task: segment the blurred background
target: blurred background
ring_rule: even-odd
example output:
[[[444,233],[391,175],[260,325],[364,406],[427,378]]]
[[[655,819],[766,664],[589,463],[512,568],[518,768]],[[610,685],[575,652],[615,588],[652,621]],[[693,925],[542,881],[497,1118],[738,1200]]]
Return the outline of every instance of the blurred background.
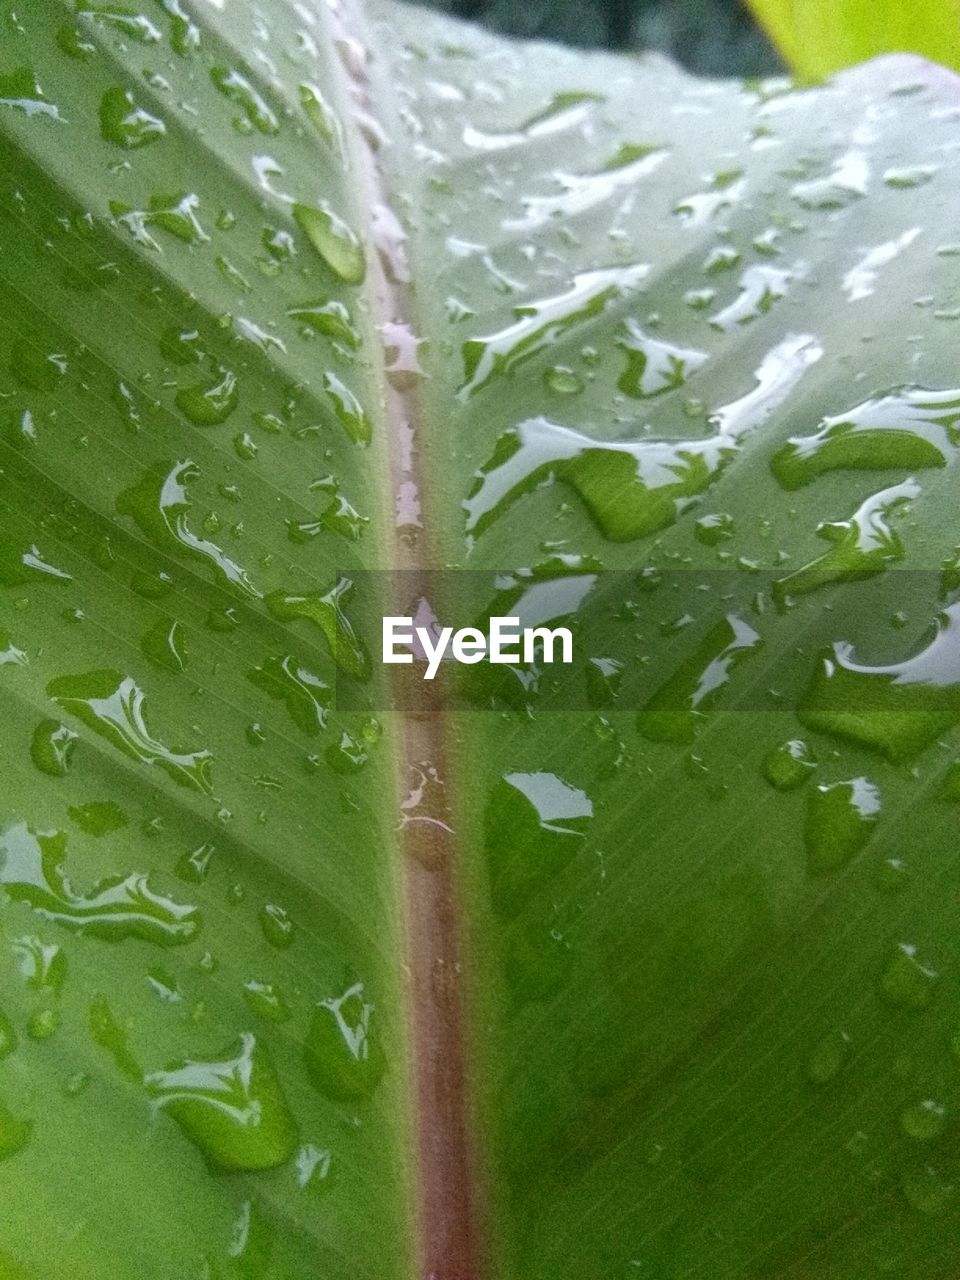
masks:
[[[700,74],[750,77],[782,73],[783,63],[744,5],[736,0],[418,0],[422,4],[482,24],[500,32],[519,36],[547,38],[571,45],[626,50],[659,50]]]

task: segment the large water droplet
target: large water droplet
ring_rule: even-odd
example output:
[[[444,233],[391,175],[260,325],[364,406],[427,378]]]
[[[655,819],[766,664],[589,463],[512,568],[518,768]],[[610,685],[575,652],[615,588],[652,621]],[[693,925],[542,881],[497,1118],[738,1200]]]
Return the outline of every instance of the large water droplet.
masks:
[[[337,418],[350,438],[358,444],[368,445],[372,437],[372,426],[369,418],[356,396],[335,374],[328,372],[323,375],[323,386],[333,405]]]
[[[365,279],[366,264],[363,246],[355,233],[340,216],[324,203],[319,206],[293,203],[292,211],[297,223],[324,260],[334,273],[347,283],[357,285]]]
[[[296,1127],[276,1075],[264,1049],[253,1033],[241,1033],[239,1048],[216,1060],[187,1059],[168,1069],[146,1075],[144,1083],[156,1106],[169,1114],[213,1166],[229,1171],[252,1171],[273,1168],[288,1161],[298,1145]]]
[[[629,267],[608,268],[577,275],[569,289],[561,294],[513,308],[516,322],[495,334],[470,339],[463,345],[464,381],[458,392],[459,397],[465,400],[497,378],[509,375],[523,362],[556,345],[559,339],[602,314],[610,304],[640,283],[650,271],[647,265],[636,265]]]
[[[7,107],[17,109],[29,117],[40,115],[56,120],[62,120],[57,106],[49,101],[44,93],[34,72],[29,67],[21,67],[0,76],[0,107]]]
[[[63,867],[68,839],[63,832],[34,832],[22,823],[0,833],[0,883],[11,900],[25,902],[38,914],[70,929],[114,942],[133,937],[167,946],[187,943],[195,937],[201,922],[195,907],[177,903],[152,888],[147,875],[140,873],[107,877],[93,885],[88,893],[79,892],[66,877]]]
[[[946,1108],[934,1099],[925,1099],[903,1109],[900,1118],[901,1127],[906,1135],[920,1141],[929,1141],[940,1135],[944,1128],[946,1117]]]
[[[490,878],[493,907],[498,916],[515,916],[539,888],[559,873],[584,846],[588,820],[593,816],[593,803],[584,791],[571,785],[555,774],[544,772],[506,774],[494,787],[487,803],[484,822],[484,842]]]
[[[223,370],[219,381],[210,386],[200,385],[180,389],[177,393],[176,398],[177,407],[196,425],[201,426],[218,425],[226,421],[235,410],[239,402],[239,388],[235,374]]]
[[[354,983],[338,997],[325,999],[314,1010],[304,1045],[306,1065],[312,1081],[323,1094],[339,1101],[354,1102],[372,1096],[386,1069],[386,1061],[382,1047],[369,1028],[374,1008],[365,998],[363,983]]]
[[[280,905],[272,903],[268,903],[263,906],[259,914],[260,925],[265,938],[271,945],[280,950],[284,950],[291,946],[295,940],[296,934],[296,926],[288,911]]]
[[[325,638],[337,666],[348,675],[365,680],[370,678],[372,667],[367,649],[344,611],[343,606],[353,587],[351,579],[342,578],[325,594],[299,595],[280,590],[270,593],[265,601],[272,615],[282,621],[292,621],[299,618],[306,619],[318,627]]]
[[[360,336],[345,305],[338,301],[321,302],[304,302],[288,309],[287,314],[292,318],[324,335],[342,343],[350,349],[356,349],[360,344]]]
[[[767,754],[762,765],[764,777],[777,791],[788,791],[796,789],[811,777],[816,767],[816,762],[807,743],[799,738],[785,742]]]
[[[909,760],[960,718],[960,649],[957,642],[957,629],[960,624],[960,604],[954,604],[939,616],[935,637],[922,651],[902,662],[874,666],[854,662],[851,644],[838,641],[830,655],[823,658],[798,713],[804,725],[875,749],[895,761]]]
[[[907,1009],[920,1010],[925,1009],[931,1003],[939,974],[921,962],[914,944],[901,943],[895,949],[882,973],[880,985],[882,994],[890,1003]]]
[[[646,334],[634,320],[628,319],[626,324],[628,336],[617,341],[627,354],[627,366],[618,381],[619,389],[633,398],[649,398],[682,386],[691,374],[704,365],[708,358],[707,353],[690,348],[684,348],[655,339]]]
[[[654,741],[690,744],[693,740],[698,726],[730,679],[731,671],[762,644],[759,634],[745,621],[732,613],[712,628],[695,650],[651,696],[638,715],[638,728],[642,735]]]
[[[877,788],[865,778],[860,778],[818,786],[808,797],[804,834],[807,856],[808,869],[813,873],[837,870],[847,864],[871,837],[876,826],[880,809],[880,797]]]
[[[188,662],[184,637],[184,629],[179,621],[162,616],[141,638],[141,648],[146,657],[157,667],[177,673],[184,671]]]
[[[236,70],[222,66],[213,66],[210,71],[211,79],[219,91],[242,110],[246,119],[263,134],[274,135],[278,133],[280,128],[277,116],[247,78]]]
[[[247,673],[247,678],[272,698],[283,701],[292,720],[305,733],[315,737],[325,725],[327,710],[331,701],[331,690],[327,684],[297,662],[292,655],[266,657],[262,664]]]
[[[37,725],[31,740],[31,757],[36,767],[41,771],[55,777],[67,776],[70,763],[79,736],[62,723],[52,719],[45,719]]]
[[[118,86],[107,89],[101,100],[99,110],[100,131],[104,139],[126,149],[136,149],[160,140],[166,134],[166,128],[162,120],[152,115],[137,104],[129,91]]]
[[[131,677],[124,677],[115,671],[106,670],[56,678],[47,685],[47,692],[63,710],[76,717],[126,755],[140,763],[156,765],[181,785],[209,794],[211,790],[209,773],[212,756],[208,750],[184,752],[169,748],[151,736],[145,723],[145,694]]]
[[[258,597],[259,593],[241,566],[229,558],[217,544],[190,531],[186,521],[191,505],[187,493],[186,485],[199,476],[199,469],[189,458],[175,463],[161,462],[150,468],[136,485],[120,493],[116,500],[117,511],[133,519],[143,532],[159,550],[167,553],[184,554],[201,559],[213,567],[216,575],[223,583],[250,597]]]
[[[862,580],[880,572],[890,564],[903,559],[904,551],[900,536],[886,523],[886,516],[920,494],[920,487],[911,479],[899,485],[882,490],[865,500],[848,520],[822,523],[816,528],[817,535],[833,544],[830,550],[773,584],[772,594],[779,608],[789,605],[794,597],[807,594],[829,584]]]
[[[841,415],[823,420],[817,432],[807,437],[792,437],[774,457],[771,464],[775,476],[785,489],[792,490],[809,483],[819,475],[836,470],[872,470],[913,469],[945,466],[960,440],[960,390],[931,391],[921,388],[910,388],[883,397],[863,402]]]

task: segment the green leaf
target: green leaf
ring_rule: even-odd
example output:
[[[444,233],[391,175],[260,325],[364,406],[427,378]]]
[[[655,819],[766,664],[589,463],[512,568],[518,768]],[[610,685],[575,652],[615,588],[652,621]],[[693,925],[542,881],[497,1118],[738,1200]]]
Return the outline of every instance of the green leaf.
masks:
[[[178,1280],[501,1276],[508,1280],[714,1277],[935,1280],[952,1276],[960,1207],[956,806],[960,771],[956,474],[959,433],[956,79],[916,58],[877,61],[816,90],[694,81],[667,65],[513,44],[405,7],[169,0],[134,6],[40,1],[5,15],[0,55],[0,916],[0,1276]],[[471,666],[426,685],[417,666],[381,677],[380,617],[416,612],[422,600],[453,627],[503,614],[572,629],[574,662]]]
[[[909,52],[923,55],[949,67],[960,68],[960,12],[956,0],[934,0],[921,4],[906,3],[902,0],[805,0],[800,5],[790,0],[749,0],[750,6],[790,66],[799,76],[815,81],[835,71],[879,54]]]

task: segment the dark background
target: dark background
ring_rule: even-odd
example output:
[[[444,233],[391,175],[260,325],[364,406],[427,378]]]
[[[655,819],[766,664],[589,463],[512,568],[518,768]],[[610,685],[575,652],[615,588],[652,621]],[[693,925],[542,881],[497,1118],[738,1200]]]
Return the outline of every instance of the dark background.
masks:
[[[706,75],[751,77],[781,73],[783,65],[755,24],[746,6],[738,0],[417,0],[423,4],[512,35],[545,38],[572,45],[627,50],[653,49],[668,54],[695,72]]]

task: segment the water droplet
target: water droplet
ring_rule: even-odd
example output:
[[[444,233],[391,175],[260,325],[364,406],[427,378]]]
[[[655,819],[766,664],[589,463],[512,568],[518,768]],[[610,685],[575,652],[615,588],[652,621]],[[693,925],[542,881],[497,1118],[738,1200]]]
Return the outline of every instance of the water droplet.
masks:
[[[181,855],[176,864],[175,870],[178,877],[185,882],[197,884],[203,883],[208,876],[215,852],[215,847],[208,843],[203,843],[191,851]]]
[[[158,194],[150,198],[148,210],[136,209],[120,201],[111,201],[109,206],[111,214],[117,222],[128,230],[135,242],[155,252],[161,252],[161,246],[150,234],[148,228],[154,226],[161,228],[182,242],[192,244],[205,242],[210,239],[199,222],[196,212],[200,204],[199,197],[194,193]]]
[[[568,332],[584,325],[604,312],[608,306],[642,281],[650,270],[645,264],[630,267],[610,268],[577,275],[569,289],[561,294],[513,308],[516,322],[491,336],[471,338],[463,344],[464,380],[457,395],[464,401],[499,377],[508,376],[525,361],[556,345]]]
[[[161,41],[161,33],[153,23],[144,15],[134,13],[124,4],[105,3],[101,4],[93,3],[88,0],[76,0],[75,7],[78,14],[88,18],[96,24],[112,28],[122,35],[144,44],[153,44]]]
[[[607,707],[616,701],[622,680],[624,664],[615,658],[598,656],[589,658],[586,669],[586,675],[588,699],[592,707]]]
[[[321,302],[304,302],[288,309],[287,314],[292,318],[324,335],[342,343],[353,351],[360,346],[360,336],[352,321],[349,311],[344,304],[338,301]]]
[[[889,187],[896,189],[912,189],[925,185],[930,182],[940,166],[934,165],[915,165],[909,166],[888,168],[883,175],[883,181]]]
[[[112,87],[105,92],[101,100],[99,110],[100,131],[104,139],[126,149],[136,149],[160,140],[166,134],[166,128],[162,120],[152,115],[143,108],[137,105],[132,94],[121,87]]]
[[[925,1099],[903,1109],[900,1118],[901,1127],[906,1135],[920,1141],[928,1141],[939,1136],[945,1126],[946,1110],[942,1104],[932,1099]]]
[[[36,1041],[45,1041],[54,1035],[61,1025],[62,1019],[58,1010],[51,1008],[44,1008],[33,1013],[27,1022],[27,1033],[30,1038]]]
[[[637,183],[653,174],[667,159],[667,149],[652,147],[620,148],[607,165],[598,170],[585,172],[555,172],[551,178],[560,188],[559,194],[521,196],[522,216],[505,218],[502,225],[510,232],[530,232],[554,222],[563,224],[626,191],[633,191]]]
[[[288,1161],[298,1145],[296,1127],[273,1068],[262,1045],[252,1033],[241,1033],[239,1047],[228,1051],[218,1060],[187,1059],[167,1069],[148,1074],[143,1081],[157,1108],[168,1113],[213,1166],[229,1171],[253,1171],[273,1168]]]
[[[867,193],[869,178],[869,165],[865,154],[860,150],[852,149],[839,158],[831,172],[825,177],[799,182],[792,189],[791,194],[804,208],[815,210],[841,209]]]
[[[739,282],[739,294],[733,302],[710,317],[710,324],[725,332],[749,323],[768,313],[775,302],[786,296],[790,286],[800,273],[798,266],[792,270],[775,268],[765,265],[752,265],[744,271]]]
[[[303,82],[298,86],[300,102],[305,114],[320,134],[336,151],[338,155],[343,155],[343,129],[338,116],[315,83]]]
[[[807,1075],[811,1082],[819,1085],[827,1083],[838,1075],[849,1053],[851,1043],[849,1035],[843,1031],[834,1031],[825,1036],[810,1053],[806,1066]]]
[[[315,1007],[304,1044],[305,1061],[311,1080],[321,1093],[338,1101],[353,1102],[367,1098],[372,1095],[386,1070],[386,1061],[382,1047],[371,1031],[370,1023],[375,1008],[365,999],[363,983],[353,983],[339,997],[324,999]]]
[[[0,836],[0,883],[10,899],[27,903],[36,913],[65,927],[109,941],[121,941],[130,936],[165,945],[177,945],[192,941],[201,924],[195,907],[180,904],[155,891],[144,873],[105,877],[84,894],[75,889],[62,870],[68,838],[61,832],[34,832],[23,824],[6,829]]]
[[[79,61],[84,61],[96,55],[97,49],[95,44],[86,39],[79,28],[65,23],[58,28],[56,36],[57,45],[68,56]]]
[[[761,645],[760,635],[747,623],[732,613],[711,628],[694,651],[650,697],[638,715],[638,729],[643,736],[654,741],[687,744],[693,742],[697,728],[728,682],[734,668]]]
[[[7,632],[0,625],[0,669],[4,666],[21,666],[26,665],[28,660],[26,654],[14,644]]]
[[[342,607],[352,591],[353,583],[349,578],[340,578],[332,589],[323,594],[299,595],[283,591],[269,593],[265,601],[272,615],[280,621],[293,621],[299,618],[306,619],[318,627],[325,638],[337,666],[348,675],[361,680],[369,680],[372,668],[369,655],[363,642],[354,629]]]
[[[10,358],[10,369],[15,378],[28,389],[49,393],[56,392],[68,370],[67,356],[61,352],[47,352],[37,341],[18,338],[12,344]]]
[[[861,258],[843,277],[842,287],[850,302],[855,302],[865,299],[874,293],[879,269],[894,261],[905,249],[909,247],[921,232],[921,227],[912,227],[897,238],[875,246],[865,253]]]
[[[324,511],[320,519],[321,525],[351,542],[358,541],[364,528],[369,522],[369,518],[360,515],[344,495],[338,494]]]
[[[316,1148],[313,1144],[305,1144],[298,1150],[296,1159],[297,1179],[299,1187],[315,1194],[321,1194],[330,1190],[333,1184],[331,1172],[331,1156],[329,1150]]]
[[[176,396],[177,407],[196,425],[201,426],[219,425],[226,421],[235,410],[239,402],[239,390],[237,380],[234,374],[224,370],[219,381],[210,386],[199,385],[180,389]]]
[[[832,544],[831,549],[773,584],[772,595],[779,608],[789,607],[795,597],[807,594],[830,584],[862,580],[881,572],[890,564],[903,559],[905,554],[900,536],[887,524],[886,517],[920,495],[920,487],[911,479],[902,484],[882,490],[866,499],[848,520],[822,523],[817,527],[816,534]]]
[[[557,875],[584,846],[587,823],[593,815],[593,803],[585,792],[550,772],[508,773],[494,786],[487,803],[484,822],[484,846],[489,869],[493,907],[497,915],[508,918],[516,915],[540,887]]]
[[[333,272],[348,284],[358,285],[363,282],[366,272],[366,264],[363,246],[355,233],[326,203],[316,206],[294,203],[292,207],[293,215],[301,229]]]
[[[285,908],[273,903],[267,903],[262,908],[259,914],[260,925],[265,938],[272,946],[282,950],[291,946],[295,939],[296,929],[294,922]]]
[[[20,111],[29,117],[41,115],[58,121],[62,120],[57,106],[49,101],[44,93],[34,72],[29,67],[19,67],[11,72],[0,75],[0,107],[9,107]]]
[[[584,389],[585,385],[583,378],[567,365],[551,365],[544,371],[543,380],[546,387],[555,393],[561,395],[573,395],[578,394]]]
[[[627,352],[627,365],[617,384],[621,391],[634,398],[650,398],[682,386],[691,374],[704,365],[709,357],[705,352],[689,348],[684,348],[655,339],[644,333],[635,320],[627,319],[627,337],[618,339],[618,345]]]
[[[274,984],[250,979],[243,986],[245,1000],[252,1010],[268,1020],[276,1022],[284,1022],[290,1019],[290,1010],[282,993]]]
[[[71,575],[48,562],[35,544],[25,547],[21,544],[13,541],[11,537],[0,531],[0,584],[8,586],[17,586],[34,582],[42,582],[48,584],[64,585],[72,581]]]
[[[325,754],[326,762],[334,772],[343,775],[359,772],[365,765],[369,757],[365,743],[344,730],[337,741],[329,745]]]
[[[219,91],[242,110],[247,121],[263,134],[272,135],[279,133],[280,128],[276,113],[271,109],[262,96],[253,86],[248,79],[235,70],[222,66],[213,66],[210,71],[211,79]]]
[[[67,959],[61,947],[56,944],[43,942],[39,937],[26,935],[13,939],[11,949],[18,963],[20,975],[32,989],[48,992],[58,998],[62,992],[67,974]]]
[[[176,1004],[182,1002],[183,998],[175,975],[160,967],[154,966],[147,971],[147,984],[158,998],[166,1003]]]
[[[732,245],[719,245],[711,250],[704,262],[703,269],[707,274],[713,274],[732,269],[739,265],[741,261],[741,254]]]
[[[74,716],[125,754],[140,763],[158,766],[180,784],[207,794],[211,791],[209,772],[212,756],[207,750],[183,752],[169,748],[151,736],[145,723],[145,694],[131,677],[123,677],[115,671],[105,670],[55,678],[47,687],[47,693],[65,711]]]
[[[708,225],[743,199],[747,189],[747,184],[741,170],[715,173],[709,190],[694,193],[678,201],[673,210],[687,228],[700,228]]]
[[[916,655],[901,662],[874,666],[854,662],[851,644],[836,642],[831,653],[823,658],[797,714],[806,726],[877,750],[895,762],[909,760],[960,718],[960,669],[956,632],[960,619],[960,605],[953,605],[939,616],[936,634],[930,643]]]
[[[146,657],[157,667],[177,673],[186,669],[187,657],[183,628],[181,622],[162,616],[141,638],[141,648]]]
[[[918,960],[916,947],[902,942],[895,949],[882,973],[880,986],[882,994],[890,1003],[908,1009],[923,1010],[931,1003],[939,974]]]
[[[333,373],[328,372],[323,375],[323,386],[331,400],[337,417],[347,434],[354,442],[364,445],[368,445],[372,437],[372,428],[370,420],[355,394]]]
[[[214,542],[194,535],[186,524],[191,505],[185,486],[201,474],[195,464],[187,458],[176,463],[160,462],[147,471],[137,485],[120,493],[115,501],[118,512],[131,518],[158,549],[169,554],[185,553],[193,558],[199,558],[211,565],[220,581],[250,597],[258,597],[259,593],[241,566],[232,560]]]
[[[904,890],[909,882],[909,872],[902,860],[895,858],[886,858],[879,863],[875,871],[874,880],[877,889],[885,893],[898,893]]]
[[[955,1189],[935,1167],[928,1165],[906,1169],[901,1176],[900,1184],[905,1198],[915,1210],[928,1216],[937,1216],[944,1212],[952,1202]]]
[[[31,757],[37,769],[54,777],[63,777],[68,773],[71,759],[79,736],[61,723],[52,719],[45,719],[36,726],[31,742]]]
[[[714,546],[733,538],[735,531],[735,524],[732,515],[725,513],[711,513],[699,518],[694,525],[694,535],[703,545]]]
[[[242,461],[251,461],[257,456],[258,450],[258,446],[249,433],[245,432],[237,434],[234,438],[234,450],[238,458]]]
[[[584,121],[604,99],[601,95],[592,92],[572,91],[556,93],[546,105],[528,118],[515,129],[504,132],[483,132],[468,125],[463,131],[462,140],[470,148],[486,152],[510,149],[541,137],[548,136],[574,127]]]
[[[876,826],[880,809],[880,795],[875,785],[861,777],[852,780],[820,785],[808,797],[804,833],[808,868],[811,874],[836,870],[846,865],[868,842]]]
[[[283,701],[292,720],[302,732],[315,737],[325,725],[327,710],[331,701],[330,686],[297,662],[292,655],[266,657],[261,665],[248,671],[247,678],[272,698]]]
[[[186,55],[196,50],[200,44],[200,29],[192,20],[182,7],[181,0],[159,0],[171,20],[171,45],[179,55]]]
[[[784,489],[793,490],[809,483],[819,475],[837,470],[878,470],[944,467],[960,439],[960,390],[931,391],[920,388],[909,388],[855,406],[844,414],[823,420],[817,432],[807,437],[792,437],[774,457],[770,466]]]
[[[762,769],[764,777],[777,791],[788,791],[796,789],[811,777],[816,768],[816,762],[807,743],[799,738],[785,742],[767,754],[764,759]]]

